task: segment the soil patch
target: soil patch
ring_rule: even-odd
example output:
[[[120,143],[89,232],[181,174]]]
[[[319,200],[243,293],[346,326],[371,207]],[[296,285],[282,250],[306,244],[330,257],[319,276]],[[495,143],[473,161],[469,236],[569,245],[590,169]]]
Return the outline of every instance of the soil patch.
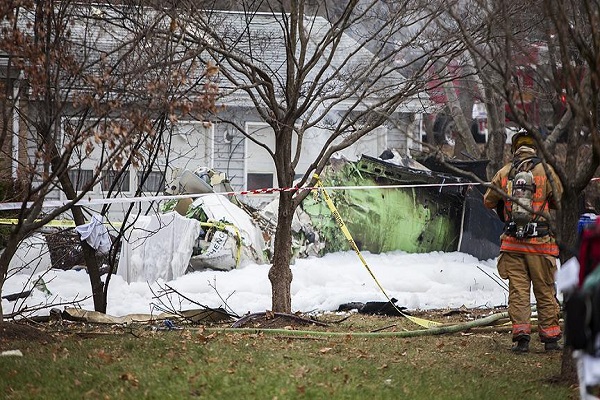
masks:
[[[17,341],[24,341],[47,342],[52,341],[52,335],[42,329],[37,328],[28,324],[22,323],[4,322],[0,324],[0,346],[8,342]]]

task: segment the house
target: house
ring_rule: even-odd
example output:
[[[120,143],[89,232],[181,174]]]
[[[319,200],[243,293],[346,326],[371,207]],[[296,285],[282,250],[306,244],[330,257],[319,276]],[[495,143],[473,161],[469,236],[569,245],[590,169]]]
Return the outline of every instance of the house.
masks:
[[[325,93],[315,104],[316,109],[308,109],[302,120],[308,122],[309,128],[305,130],[298,128],[298,133],[303,135],[302,151],[296,171],[296,177],[302,176],[317,156],[326,140],[330,137],[340,120],[348,117],[350,112],[357,105],[356,94],[347,92],[348,82],[339,82],[344,75],[343,70],[359,69],[378,62],[376,57],[349,35],[344,34],[329,66],[322,60],[306,75],[305,82],[314,82],[317,74],[331,75],[321,79],[332,86],[340,85],[339,98],[348,97],[342,101],[329,101],[330,93]],[[216,127],[214,167],[231,177],[233,188],[252,189],[278,187],[274,163],[263,148],[226,124]],[[281,23],[269,13],[257,14],[249,21],[242,12],[226,12],[227,32],[238,39],[231,51],[238,55],[252,54],[257,60],[257,67],[272,72],[272,82],[284,82],[286,77],[286,65]],[[356,161],[363,154],[377,156],[389,148],[394,148],[403,154],[409,154],[409,150],[420,147],[413,138],[419,138],[421,126],[421,113],[428,99],[423,94],[416,94],[407,98],[389,118],[371,133],[338,154]],[[227,107],[218,114],[219,119],[243,127],[243,131],[274,151],[275,143],[273,130],[259,115],[268,111],[265,106],[260,112],[245,91],[232,88],[231,93],[222,99]],[[317,16],[304,18],[305,29],[310,32],[308,38],[311,43],[308,47],[317,47],[332,26],[325,18]],[[388,75],[381,80],[392,90],[399,90],[406,79],[396,71],[388,71]],[[232,78],[243,86],[254,84],[245,77],[234,73]],[[285,89],[281,86],[280,93],[283,102]],[[244,30],[255,32],[244,37]],[[312,123],[317,119],[322,119],[322,124]],[[231,83],[223,82],[222,87],[227,87]],[[376,101],[377,95],[373,94],[371,101]],[[321,109],[328,109],[327,113],[322,113]],[[323,54],[322,59],[326,58],[327,54]]]
[[[187,25],[176,43],[170,41],[178,35],[166,37],[146,32],[146,36],[139,36],[130,13],[140,13],[158,31],[167,33],[175,18],[142,10],[111,8],[90,4],[74,6],[66,13],[63,28],[65,48],[82,58],[69,60],[86,71],[69,77],[67,64],[62,66],[61,76],[66,78],[63,89],[56,87],[56,104],[51,136],[61,148],[68,145],[67,136],[76,134],[79,147],[70,154],[69,174],[78,191],[90,184],[89,198],[128,197],[161,193],[174,170],[207,167],[226,173],[234,190],[278,187],[274,163],[260,145],[246,138],[245,134],[272,148],[274,144],[273,131],[261,115],[265,110],[259,110],[241,86],[251,84],[226,61],[210,55],[221,69],[215,77],[203,76],[196,64],[211,52],[182,44],[191,33],[203,35]],[[285,80],[285,53],[281,51],[282,39],[281,22],[269,13],[255,13],[250,20],[241,12],[218,11],[212,14],[223,37],[237,37],[230,50],[237,56],[252,57],[257,65],[268,68],[273,82]],[[405,155],[420,147],[422,111],[427,99],[426,95],[415,92],[370,133],[339,154],[357,160],[363,153],[375,157],[390,147]],[[330,135],[330,127],[350,115],[357,102],[350,94],[344,101],[334,101],[324,94],[306,114],[308,128],[303,131],[302,153],[296,171],[297,176],[304,174]],[[25,131],[31,136],[41,125],[36,118],[43,114],[44,101],[31,82],[24,82],[19,99],[31,113],[19,119],[19,107],[11,108],[14,132],[21,139],[3,143],[7,154],[19,155],[13,163],[12,176],[17,177],[17,165],[24,165],[25,152],[31,158],[38,156],[36,140],[22,140]],[[331,83],[340,82],[339,71],[356,69],[376,61],[376,57],[349,35],[343,35],[329,67],[318,69],[304,77],[307,83],[315,79],[317,73],[326,74]],[[166,116],[156,104],[158,95],[149,79],[163,83],[170,98],[192,103],[205,91],[193,88],[208,81],[220,88],[216,99],[218,113],[199,115],[179,109]],[[124,157],[110,159],[105,134],[108,130],[144,134],[153,131],[163,133],[161,141],[153,144],[151,149],[128,149]],[[306,16],[303,23],[309,31],[309,47],[316,47],[332,25],[325,18]],[[134,76],[135,67],[147,67],[164,48],[172,48],[170,56],[181,56],[177,68],[161,68],[142,70],[149,76]],[[387,90],[398,90],[406,79],[396,71],[389,71],[385,77]],[[147,118],[155,117],[150,126],[137,126],[130,116],[135,108]],[[35,17],[33,12],[20,14],[24,31],[30,30]],[[4,77],[19,75],[14,71],[32,66],[13,62],[11,70],[4,69]],[[119,104],[106,111],[100,105],[92,110],[84,100],[91,98],[96,105]],[[47,194],[48,199],[65,199],[64,193],[54,189]],[[183,71],[190,72],[186,80],[178,78]],[[376,98],[366,98],[362,103],[375,102]],[[155,161],[151,166],[144,161],[149,157]],[[324,67],[324,60],[317,60],[317,66]],[[354,58],[346,58],[346,54],[355,54]],[[132,163],[131,153],[138,158]],[[86,143],[94,144],[86,149]]]

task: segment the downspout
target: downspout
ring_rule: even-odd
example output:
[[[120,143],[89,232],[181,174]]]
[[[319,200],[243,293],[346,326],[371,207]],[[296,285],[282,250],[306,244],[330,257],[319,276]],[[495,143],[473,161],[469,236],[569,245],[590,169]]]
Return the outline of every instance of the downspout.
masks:
[[[12,178],[17,179],[18,168],[19,162],[19,135],[20,131],[19,108],[19,92],[21,79],[23,78],[23,72],[21,71],[18,77],[13,86],[13,119],[12,126],[13,130],[12,141]]]

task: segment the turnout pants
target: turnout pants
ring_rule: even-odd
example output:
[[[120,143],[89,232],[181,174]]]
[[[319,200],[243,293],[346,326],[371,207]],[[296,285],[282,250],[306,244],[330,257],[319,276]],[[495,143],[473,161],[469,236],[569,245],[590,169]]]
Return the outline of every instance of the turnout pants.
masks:
[[[532,286],[537,305],[539,338],[543,342],[553,342],[561,339],[561,332],[559,324],[559,318],[560,308],[557,300],[554,279],[557,268],[555,258],[548,255],[502,252],[498,261],[498,271],[500,276],[509,281],[509,304],[508,311],[512,326],[513,342],[524,335],[531,335],[531,286]]]

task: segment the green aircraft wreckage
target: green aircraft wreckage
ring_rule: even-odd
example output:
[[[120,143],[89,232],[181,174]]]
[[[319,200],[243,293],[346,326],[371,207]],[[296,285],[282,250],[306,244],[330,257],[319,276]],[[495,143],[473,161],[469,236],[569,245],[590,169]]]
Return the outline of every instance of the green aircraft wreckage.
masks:
[[[365,156],[354,162],[343,159],[332,159],[320,177],[321,191],[317,190],[306,198],[296,211],[292,227],[294,257],[319,256],[332,252],[351,250],[348,240],[332,213],[332,207],[343,221],[359,250],[374,253],[401,251],[410,253],[462,251],[481,259],[495,258],[499,251],[499,237],[504,226],[495,213],[485,208],[482,201],[483,187],[473,185],[467,177],[443,171],[444,167],[424,159],[421,163],[389,153],[393,156],[376,158]],[[274,240],[277,212],[277,199],[258,210],[241,203],[233,194],[226,175],[204,168],[193,171],[181,171],[167,187],[167,194],[205,194],[196,200],[185,199],[163,203],[163,213],[139,218],[122,243],[117,270],[127,281],[173,279],[185,273],[204,269],[229,270],[255,263],[268,263]],[[35,268],[76,268],[80,262],[61,263],[48,259]],[[483,175],[484,162],[461,162],[457,167]],[[22,255],[31,253],[31,243],[23,243],[14,262],[27,259]],[[38,247],[53,250],[57,242],[41,238]],[[330,205],[325,201],[323,190],[330,196]],[[148,252],[157,254],[147,258]]]
[[[400,250],[411,253],[461,251],[471,254],[481,259],[489,259],[497,256],[499,249],[499,238],[503,225],[494,213],[483,207],[481,191],[468,183],[468,179],[442,172],[433,171],[414,161],[406,162],[402,165],[377,158],[364,156],[357,162],[333,161],[323,173],[320,178],[324,186],[334,188],[327,191],[340,215],[343,219],[359,249],[376,253]],[[337,223],[331,216],[331,212],[323,198],[308,195],[301,207],[310,217],[313,228],[324,242],[322,253],[348,250],[348,243]],[[478,166],[476,162],[466,167]]]
[[[494,213],[484,208],[481,193],[468,179],[452,174],[434,171],[413,160],[397,157],[393,160],[363,156],[359,161],[353,162],[343,159],[332,159],[321,175],[320,182],[332,202],[328,204],[319,190],[308,196],[296,211],[292,226],[294,257],[319,256],[332,252],[350,250],[348,240],[332,213],[332,208],[344,222],[359,250],[380,253],[400,250],[410,253],[462,251],[483,259],[497,257],[502,223]],[[267,263],[273,248],[278,203],[276,199],[259,210],[252,210],[229,192],[221,194],[213,191],[213,183],[223,183],[224,176],[213,171],[211,180],[207,179],[205,169],[201,169],[205,174],[188,173],[175,180],[170,192],[206,194],[196,200],[186,199],[171,203],[164,211],[177,211],[191,223],[200,223],[203,227],[196,236],[179,239],[193,244],[187,256],[189,262],[176,268],[188,272],[207,269],[230,270],[254,263]],[[163,242],[157,233],[155,245],[152,237],[145,236],[145,247],[154,248]],[[119,269],[135,276],[137,269],[120,261]]]

